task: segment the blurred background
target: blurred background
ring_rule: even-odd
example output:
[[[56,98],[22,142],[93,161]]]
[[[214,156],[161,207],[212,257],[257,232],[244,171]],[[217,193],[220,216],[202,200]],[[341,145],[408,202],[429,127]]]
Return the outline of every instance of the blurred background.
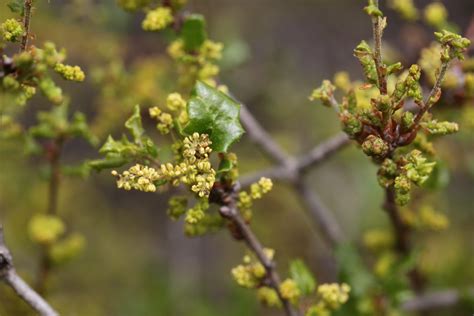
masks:
[[[192,239],[184,237],[182,223],[171,221],[166,214],[168,195],[118,191],[108,171],[99,174],[93,173],[86,179],[66,177],[60,186],[59,212],[70,228],[85,235],[87,243],[81,257],[56,270],[49,286],[49,300],[65,315],[97,316],[102,315],[126,316],[171,315],[279,315],[280,312],[260,307],[252,291],[239,288],[231,278],[230,271],[241,259],[245,251],[244,245],[233,241],[227,231]],[[334,112],[308,101],[308,95],[324,78],[331,78],[336,71],[347,70],[353,79],[362,79],[362,71],[351,50],[363,39],[371,40],[371,22],[362,9],[366,1],[332,0],[200,0],[190,1],[189,10],[206,15],[210,38],[225,43],[220,79],[249,109],[278,142],[291,154],[300,155],[338,132],[340,128]],[[111,0],[38,1],[31,26],[37,46],[47,39],[67,49],[69,63],[81,65],[87,76],[84,84],[60,83],[71,99],[71,108],[84,111],[94,131],[103,142],[108,134],[120,135],[123,123],[136,103],[146,107],[163,102],[176,80],[172,64],[166,53],[166,36],[141,31],[142,13],[127,14]],[[462,129],[461,133],[437,141],[436,147],[445,164],[444,185],[440,190],[427,190],[423,199],[450,217],[450,228],[442,232],[417,236],[421,266],[429,274],[430,288],[461,287],[474,285],[474,129]],[[307,175],[312,188],[334,214],[351,240],[358,244],[364,231],[374,227],[390,228],[381,206],[383,193],[376,180],[376,167],[354,146],[349,146]],[[280,269],[285,272],[290,258],[303,258],[320,282],[337,281],[337,268],[332,251],[323,242],[316,225],[308,215],[290,186],[277,182],[272,192],[255,205],[253,227],[264,244],[275,249]],[[6,229],[6,238],[15,258],[17,270],[29,280],[34,280],[39,254],[38,248],[27,236],[27,223],[32,214],[46,208],[47,183],[42,160],[26,158],[15,144],[1,143],[0,148],[0,217]],[[385,37],[387,54],[405,65],[418,61],[420,49],[432,42],[432,30],[421,23],[407,23],[391,10],[385,10],[389,22]],[[242,175],[272,165],[245,136],[233,149],[239,156]],[[473,22],[474,0],[446,1],[450,19],[464,33]],[[63,163],[73,165],[85,159],[98,158],[97,149],[82,141],[72,141],[65,147]],[[27,307],[18,304],[3,286],[0,291],[0,316],[27,315]],[[27,126],[35,123],[35,112],[49,107],[44,98],[34,97],[20,119]],[[12,15],[6,7],[7,0],[0,0],[0,18],[4,20]],[[467,315],[464,310],[437,311],[436,315]],[[443,115],[452,115],[449,108],[437,110]],[[430,1],[415,0],[420,9]]]

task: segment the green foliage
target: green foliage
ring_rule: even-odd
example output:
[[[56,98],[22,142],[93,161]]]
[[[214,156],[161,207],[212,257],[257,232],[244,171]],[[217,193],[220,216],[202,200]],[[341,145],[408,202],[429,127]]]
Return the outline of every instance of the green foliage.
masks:
[[[21,16],[23,16],[24,12],[24,7],[23,0],[12,0],[7,3],[8,8],[10,9],[12,13],[17,13]]]
[[[134,160],[143,160],[147,161],[152,160],[158,156],[158,150],[152,139],[145,135],[141,119],[140,108],[137,104],[134,108],[133,113],[125,123],[125,127],[127,128],[132,136],[133,140],[131,142],[125,134],[118,141],[110,135],[99,151],[102,154],[106,156],[104,158],[90,161],[87,163],[90,167],[98,171],[107,169],[120,167]]]
[[[184,129],[184,133],[191,134],[195,132],[208,134],[212,142],[211,148],[215,151],[220,152],[227,152],[229,146],[241,137],[244,132],[239,120],[239,113],[240,107],[239,103],[223,93],[202,82],[197,82],[191,98],[188,102],[187,109],[189,117],[189,122]]]
[[[62,105],[53,107],[49,112],[38,112],[37,116],[38,124],[29,128],[28,133],[35,138],[60,139],[64,140],[68,138],[79,137],[86,140],[93,145],[97,144],[97,139],[88,128],[84,114],[78,112],[74,113],[72,120],[68,121],[68,105],[64,102]]]
[[[198,14],[193,14],[188,16],[187,16],[183,24],[180,35],[183,40],[184,45],[184,49],[189,52],[193,52],[200,48],[204,42],[207,38],[205,21],[203,16]]]
[[[293,260],[290,264],[289,272],[291,277],[296,283],[299,289],[303,295],[308,295],[314,292],[316,288],[316,281],[310,270],[308,268],[303,261],[298,259],[299,260]]]

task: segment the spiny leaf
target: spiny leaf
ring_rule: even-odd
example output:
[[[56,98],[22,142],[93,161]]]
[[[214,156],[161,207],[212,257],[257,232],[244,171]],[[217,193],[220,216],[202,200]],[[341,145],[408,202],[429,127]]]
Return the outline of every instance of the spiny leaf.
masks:
[[[206,84],[198,81],[193,91],[192,96],[187,105],[187,109],[189,118],[189,122],[184,129],[184,133],[191,134],[195,132],[208,134],[212,142],[211,148],[217,152],[226,152],[231,144],[240,138],[244,131],[239,121],[240,111],[240,104],[225,94]]]

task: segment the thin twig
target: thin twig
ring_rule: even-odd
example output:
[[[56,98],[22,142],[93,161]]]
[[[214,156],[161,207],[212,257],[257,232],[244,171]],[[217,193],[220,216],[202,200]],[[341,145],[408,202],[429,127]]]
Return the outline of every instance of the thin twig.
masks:
[[[240,118],[243,125],[248,134],[252,141],[259,145],[263,150],[266,155],[272,160],[281,165],[286,165],[291,164],[292,158],[288,155],[287,155],[273,139],[261,126],[249,111],[245,105],[241,104],[240,114]]]
[[[430,109],[433,104],[432,101],[433,98],[436,98],[437,95],[441,93],[441,87],[442,83],[444,80],[447,70],[449,67],[449,62],[443,62],[441,66],[435,83],[429,94],[427,95],[423,101],[422,107],[417,114],[414,121],[414,126],[418,125],[421,120],[426,112]]]
[[[62,137],[60,137],[53,142],[51,147],[47,150],[47,154],[51,172],[49,181],[48,198],[47,214],[52,215],[56,215],[57,213],[60,182],[61,168],[60,161],[63,142]],[[41,255],[36,286],[37,291],[45,296],[47,284],[52,267],[52,264],[49,255],[49,246],[44,246],[41,251]]]
[[[350,139],[348,137],[345,133],[339,133],[331,138],[316,146],[306,154],[301,157],[297,162],[297,168],[300,173],[303,173],[307,170],[315,166],[321,162],[326,160],[341,149],[350,143]]]
[[[242,217],[235,205],[235,200],[230,203],[220,207],[220,213],[237,226],[241,235],[245,241],[249,249],[255,254],[259,261],[265,268],[269,285],[275,290],[281,302],[287,316],[298,316],[299,314],[292,306],[290,302],[282,296],[280,289],[281,279],[277,271],[275,262],[268,257],[265,253],[264,248],[249,226]]]
[[[324,205],[320,200],[317,194],[310,189],[304,182],[304,173],[311,168],[326,160],[333,154],[349,143],[348,137],[344,134],[340,134],[317,146],[299,159],[294,158],[288,155],[276,144],[268,133],[264,130],[256,119],[252,115],[244,105],[241,109],[241,116],[242,122],[250,138],[279,165],[275,167],[243,177],[241,181],[242,188],[248,186],[262,177],[268,177],[274,180],[277,180],[290,182],[316,225],[329,245],[333,248],[345,239],[341,229],[337,221],[329,210]]]
[[[382,19],[377,16],[372,18],[373,35],[374,41],[374,56],[373,56],[376,67],[380,92],[383,95],[387,94],[386,70],[383,62],[381,52],[383,27],[382,26]],[[378,0],[373,2],[378,8]]]
[[[411,251],[411,247],[409,239],[410,229],[403,221],[400,216],[400,213],[395,200],[395,194],[393,186],[391,186],[385,189],[385,201],[383,206],[389,216],[395,235],[395,250],[400,254],[406,257],[410,255]],[[425,284],[425,280],[418,268],[414,267],[408,274],[409,279],[412,287],[415,292],[420,293],[423,291]]]
[[[30,34],[29,32],[30,28],[30,23],[32,6],[33,0],[24,0],[23,24],[24,30],[24,34],[23,34],[20,48],[20,52],[22,52],[26,50],[28,45],[28,42]]]
[[[40,316],[58,316],[59,314],[37,293],[19,276],[15,270],[11,254],[4,242],[2,226],[0,224],[0,279],[13,289],[17,295],[35,310]]]
[[[274,167],[243,176],[241,183],[243,187],[246,187],[252,183],[253,183],[262,177],[267,177],[273,180],[277,180],[293,182],[297,180],[299,174],[304,174],[310,169],[315,167],[332,156],[335,153],[350,143],[350,141],[346,134],[340,133],[321,143],[299,158],[294,158],[295,163],[290,167],[287,165]]]
[[[402,304],[402,309],[406,311],[424,311],[437,310],[440,308],[445,308],[457,305],[462,302],[463,298],[474,298],[474,288],[470,288],[463,291],[455,289],[449,289],[434,291],[417,296],[407,301]]]
[[[318,195],[315,194],[305,182],[303,178],[294,183],[294,190],[299,193],[300,199],[310,214],[313,220],[318,226],[323,237],[333,250],[339,245],[343,243],[346,238],[343,233],[341,228],[338,222],[327,207],[320,200]]]

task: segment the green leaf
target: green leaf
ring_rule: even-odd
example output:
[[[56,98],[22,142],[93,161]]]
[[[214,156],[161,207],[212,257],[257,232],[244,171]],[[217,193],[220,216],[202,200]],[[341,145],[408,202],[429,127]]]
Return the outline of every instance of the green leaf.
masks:
[[[205,20],[203,16],[197,14],[193,14],[188,16],[184,22],[181,32],[181,36],[183,40],[184,44],[184,49],[188,52],[192,52],[198,49],[203,43],[206,40],[207,36],[205,29]]]
[[[233,166],[233,164],[229,159],[223,158],[220,162],[218,167],[217,174],[219,174],[231,171]]]
[[[231,144],[240,138],[244,131],[239,121],[240,111],[240,104],[225,94],[210,86],[202,82],[198,81],[193,91],[193,93],[187,105],[187,109],[189,118],[189,122],[184,129],[184,133],[191,134],[195,132],[208,134],[212,142],[211,148],[217,152],[226,152]]]
[[[376,282],[372,274],[367,268],[357,250],[354,246],[347,244],[342,244],[336,250],[336,258],[340,265],[340,270],[339,272],[341,280],[347,282],[352,287],[351,293],[356,297],[363,297],[376,283]]]
[[[84,114],[80,112],[75,112],[74,115],[69,127],[68,132],[70,134],[73,136],[80,137],[84,138],[87,141],[93,146],[97,145],[99,141],[97,137],[91,132],[87,123],[86,118]]]
[[[11,0],[7,5],[12,13],[19,13],[22,17],[24,13],[24,4],[22,0]]]
[[[79,165],[63,165],[61,169],[63,174],[70,176],[75,176],[80,177],[84,179],[88,177],[90,175],[91,167],[89,163],[86,162]]]
[[[135,105],[133,113],[132,115],[125,123],[125,127],[129,130],[133,137],[135,142],[140,142],[141,138],[142,137],[144,133],[144,129],[143,129],[139,105]]]
[[[306,266],[303,261],[298,259],[299,260],[293,260],[290,264],[289,272],[291,277],[296,283],[298,287],[303,295],[308,295],[314,292],[316,287],[316,281],[310,270]]]
[[[422,187],[425,188],[433,190],[438,190],[444,188],[449,184],[450,178],[450,174],[449,169],[443,161],[439,160],[437,160],[432,172],[431,173],[428,179],[428,180],[423,183]]]
[[[87,163],[88,166],[93,169],[97,171],[100,171],[105,169],[116,168],[120,167],[129,162],[126,158],[118,156],[107,156],[106,158],[89,161]]]

